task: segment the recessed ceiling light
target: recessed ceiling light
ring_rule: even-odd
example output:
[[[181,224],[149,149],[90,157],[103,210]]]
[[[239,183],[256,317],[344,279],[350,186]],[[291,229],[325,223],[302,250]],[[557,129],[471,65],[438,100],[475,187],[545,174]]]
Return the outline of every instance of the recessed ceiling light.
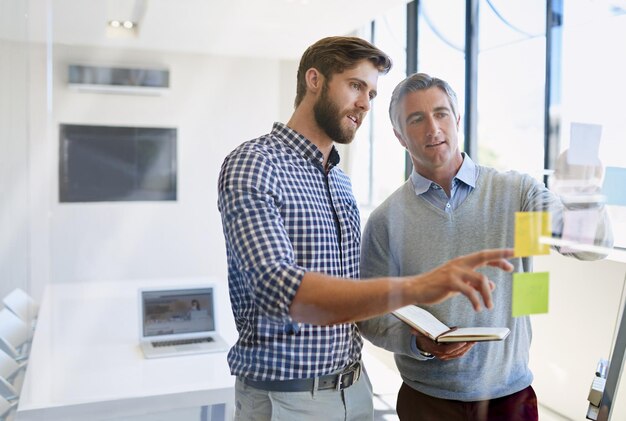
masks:
[[[127,20],[123,21],[117,20],[112,20],[108,22],[108,25],[112,28],[117,28],[131,30],[137,26],[138,25],[134,22]]]

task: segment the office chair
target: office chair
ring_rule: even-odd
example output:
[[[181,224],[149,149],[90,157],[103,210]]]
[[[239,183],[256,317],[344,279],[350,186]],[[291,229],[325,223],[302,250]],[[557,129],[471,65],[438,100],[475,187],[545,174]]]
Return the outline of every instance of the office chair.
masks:
[[[14,408],[16,407],[17,403],[16,401],[12,402],[10,402],[6,399],[4,397],[0,396],[0,421],[9,421],[13,419],[13,415],[12,413]]]
[[[19,398],[19,393],[15,387],[8,381],[0,376],[0,397],[2,397],[8,401],[11,402],[17,401]]]
[[[27,344],[30,339],[32,331],[26,322],[25,322],[8,309],[5,308],[0,311],[0,349],[17,361],[25,360],[28,356],[28,348]]]
[[[23,368],[25,367],[25,363],[19,363],[10,356],[4,352],[0,350],[0,396],[1,396],[10,402],[18,399],[23,381]]]
[[[9,355],[3,351],[0,350],[0,378],[4,378],[5,380],[10,381],[15,378],[22,369],[26,366],[25,362],[19,363]]]
[[[18,316],[22,320],[28,323],[29,325],[33,323],[37,316],[39,308],[38,304],[25,292],[21,288],[16,288],[5,296],[3,300],[4,306]]]

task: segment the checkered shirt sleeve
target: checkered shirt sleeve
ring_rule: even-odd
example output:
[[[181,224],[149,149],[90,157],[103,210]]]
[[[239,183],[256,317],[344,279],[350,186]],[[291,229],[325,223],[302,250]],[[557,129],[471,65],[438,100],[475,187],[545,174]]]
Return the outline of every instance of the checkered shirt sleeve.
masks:
[[[305,138],[280,123],[276,123],[270,134],[240,145],[223,162],[218,184],[218,206],[221,214],[227,253],[230,297],[239,337],[228,358],[232,373],[260,380],[278,380],[319,376],[339,369],[359,358],[362,342],[354,324],[343,324],[331,326],[316,326],[293,322],[289,315],[289,309],[304,274],[309,270],[353,279],[359,276],[360,225],[359,214],[348,177],[334,165],[327,173],[322,169],[322,153]],[[339,162],[335,150],[332,156]]]

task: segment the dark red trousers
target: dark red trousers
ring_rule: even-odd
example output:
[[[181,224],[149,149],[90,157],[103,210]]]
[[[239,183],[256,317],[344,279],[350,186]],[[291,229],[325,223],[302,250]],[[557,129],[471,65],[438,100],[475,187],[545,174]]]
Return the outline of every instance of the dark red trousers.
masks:
[[[397,404],[397,412],[401,421],[538,421],[537,399],[534,391],[531,386],[516,393],[492,400],[467,402],[435,398],[416,391],[405,383],[403,383],[398,395]]]

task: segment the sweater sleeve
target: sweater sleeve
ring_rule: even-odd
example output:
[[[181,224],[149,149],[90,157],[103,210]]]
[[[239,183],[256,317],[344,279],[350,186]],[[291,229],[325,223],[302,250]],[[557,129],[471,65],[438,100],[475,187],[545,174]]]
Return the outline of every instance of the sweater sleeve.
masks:
[[[549,211],[551,214],[553,236],[562,237],[564,224],[564,214],[567,212],[573,212],[577,209],[566,209],[560,199],[543,185],[528,175],[524,175],[522,180],[524,194],[522,201],[522,211]],[[594,245],[610,248],[613,246],[613,237],[610,220],[604,205],[596,208],[599,214],[597,225],[595,232]],[[577,259],[587,261],[603,259],[607,254],[602,254],[584,251],[573,252],[569,251],[562,251],[560,247],[554,247],[561,255],[574,257]]]
[[[361,257],[361,276],[365,278],[389,276],[399,276],[399,267],[394,263],[390,246],[388,223],[389,219],[383,205],[371,214],[365,227],[362,238]],[[408,355],[414,357],[416,356],[411,345],[413,337],[408,326],[391,314],[382,316],[357,323],[360,331],[363,336],[375,345],[392,352]]]

